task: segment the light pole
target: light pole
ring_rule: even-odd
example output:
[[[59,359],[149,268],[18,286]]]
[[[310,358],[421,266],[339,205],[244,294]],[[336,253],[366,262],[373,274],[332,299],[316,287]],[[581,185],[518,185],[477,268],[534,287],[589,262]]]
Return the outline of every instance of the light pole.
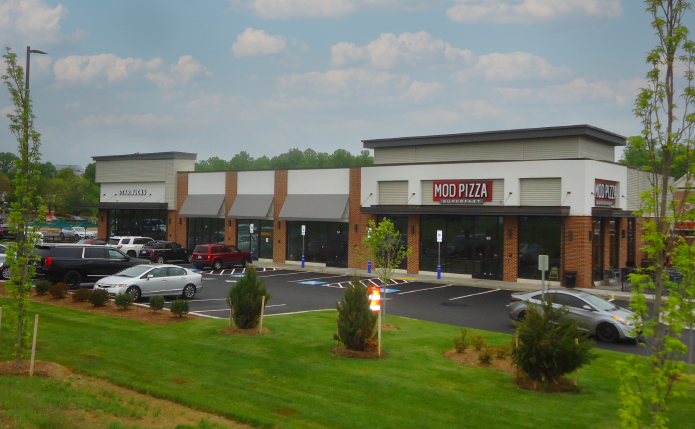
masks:
[[[29,102],[28,101],[29,84],[30,66],[30,54],[33,53],[42,54],[46,54],[48,53],[38,50],[31,50],[29,46],[27,46],[26,65],[25,88],[25,103]]]

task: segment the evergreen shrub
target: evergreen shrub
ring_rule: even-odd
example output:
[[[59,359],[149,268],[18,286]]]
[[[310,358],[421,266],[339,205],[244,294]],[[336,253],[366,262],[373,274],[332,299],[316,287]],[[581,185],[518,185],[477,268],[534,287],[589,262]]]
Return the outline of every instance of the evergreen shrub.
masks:
[[[181,317],[189,312],[189,306],[188,301],[184,300],[176,299],[178,300],[173,301],[171,305],[171,311],[172,313]]]
[[[149,307],[155,312],[159,310],[162,310],[164,306],[165,300],[164,296],[151,296],[149,299]]]
[[[125,292],[127,293],[117,294],[114,300],[116,305],[126,310],[133,304],[134,300],[134,298],[132,294]]]
[[[104,307],[109,300],[109,293],[105,290],[96,290],[92,292],[89,298],[90,303],[95,307]]]
[[[85,302],[89,301],[92,293],[92,290],[84,288],[80,288],[73,292],[72,297],[73,301],[76,302]]]
[[[338,333],[334,335],[334,339],[338,340],[344,344],[346,348],[350,350],[363,351],[374,337],[374,332],[378,317],[371,311],[370,307],[369,298],[367,294],[367,287],[362,284],[357,277],[354,277],[350,285],[346,288],[344,298],[337,304],[338,318]]]
[[[266,292],[266,287],[263,280],[258,280],[255,267],[248,266],[244,275],[231,289],[227,298],[227,303],[232,311],[234,324],[241,329],[250,329],[259,325],[261,312],[262,297],[265,296],[265,305],[267,305],[272,295]]]
[[[480,335],[472,335],[471,338],[471,344],[475,349],[476,350],[480,350],[487,347],[487,340],[483,337]]]
[[[65,299],[67,296],[70,287],[66,284],[61,282],[50,286],[48,292],[53,298],[58,299]]]
[[[44,295],[49,292],[49,288],[51,287],[51,282],[46,280],[38,280],[35,286],[35,290],[38,295]]]
[[[457,352],[459,353],[463,353],[470,345],[470,340],[467,336],[467,329],[462,328],[461,330],[462,336],[454,339],[455,347]]]

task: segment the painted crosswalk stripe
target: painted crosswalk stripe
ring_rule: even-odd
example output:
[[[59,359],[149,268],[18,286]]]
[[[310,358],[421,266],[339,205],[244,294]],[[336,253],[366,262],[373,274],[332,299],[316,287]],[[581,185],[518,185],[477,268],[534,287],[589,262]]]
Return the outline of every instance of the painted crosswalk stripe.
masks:
[[[450,300],[454,300],[461,299],[474,296],[491,293],[494,292],[502,290],[500,289],[492,289],[494,290],[490,290],[478,293],[471,294],[453,298],[449,299]]]

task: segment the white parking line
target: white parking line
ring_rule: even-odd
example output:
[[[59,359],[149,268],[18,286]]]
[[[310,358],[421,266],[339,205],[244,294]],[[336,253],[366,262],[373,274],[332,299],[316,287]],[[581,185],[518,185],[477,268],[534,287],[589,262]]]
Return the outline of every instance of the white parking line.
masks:
[[[218,317],[209,315],[203,314],[199,312],[190,312],[187,314],[195,315],[201,317],[215,319],[223,319],[222,317]],[[226,319],[226,318],[227,317],[223,318]]]
[[[286,315],[299,314],[312,312],[325,311],[337,311],[334,309],[322,309],[318,310],[313,310],[301,311],[284,313],[270,314],[265,314],[265,317],[273,316]]]
[[[500,289],[494,289],[488,291],[462,296],[449,299],[450,300],[454,300],[461,299],[474,296],[490,293],[502,290]]]
[[[258,278],[263,278],[279,276],[295,275],[300,274],[306,274],[306,272],[293,272],[293,273],[275,274],[264,276],[258,276]]]
[[[215,301],[226,301],[226,297],[225,299],[199,299],[189,300],[189,302],[198,302]]]
[[[315,280],[331,278],[347,277],[344,275],[333,275],[335,276],[330,276],[313,278],[307,279],[293,280],[287,281],[290,282],[299,282],[311,280]]]
[[[415,290],[411,291],[402,292],[398,293],[399,295],[413,293],[423,291],[427,291],[435,289],[443,288],[453,286],[453,285],[449,284],[451,285],[447,285],[441,286],[428,288]]]
[[[273,305],[266,305],[266,307],[277,307],[286,306],[286,304],[277,304]]]

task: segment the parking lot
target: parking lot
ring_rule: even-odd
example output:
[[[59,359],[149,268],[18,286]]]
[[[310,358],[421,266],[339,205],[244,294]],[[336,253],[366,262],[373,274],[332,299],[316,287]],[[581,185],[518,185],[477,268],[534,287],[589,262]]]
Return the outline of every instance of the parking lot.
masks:
[[[387,316],[394,315],[458,326],[512,334],[514,328],[508,316],[511,290],[484,288],[454,285],[446,285],[416,281],[405,276],[395,276],[382,293],[382,302],[386,308]],[[269,267],[258,269],[258,278],[264,280],[268,291],[272,296],[266,308],[266,316],[335,309],[351,279],[349,275],[335,275]],[[244,270],[237,268],[216,271],[203,270],[203,290],[189,301],[190,313],[205,317],[228,319],[231,312],[225,300],[231,287],[243,276]],[[612,344],[596,342],[598,348],[623,352],[644,354],[646,349],[635,345],[631,340]],[[364,285],[381,285],[379,278],[360,278]],[[613,301],[617,306],[626,307],[626,301]]]

